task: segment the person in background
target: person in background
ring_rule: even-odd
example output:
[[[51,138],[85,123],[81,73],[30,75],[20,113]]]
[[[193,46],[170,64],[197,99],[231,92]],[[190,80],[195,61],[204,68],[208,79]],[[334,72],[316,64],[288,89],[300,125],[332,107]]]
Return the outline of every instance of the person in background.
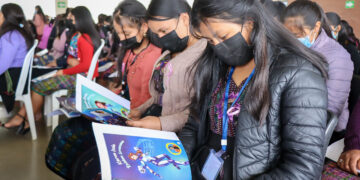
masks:
[[[65,45],[67,38],[67,37],[68,28],[66,28],[66,19],[64,18],[59,18],[57,21],[55,26],[54,27],[55,32],[56,34],[55,38],[53,42],[52,48],[49,52],[48,54],[39,57],[35,57],[34,62],[34,64],[42,66],[45,66],[52,62],[56,62],[55,60],[59,58],[64,55]]]
[[[349,25],[346,23],[342,23],[340,18],[337,13],[331,12],[327,12],[326,15],[329,21],[332,34],[333,38],[337,40],[348,52],[351,56],[351,60],[353,61],[354,67],[354,74],[359,74],[360,68],[360,50],[356,47],[356,43],[350,40],[352,39],[350,34],[348,31],[349,28],[346,28]],[[343,25],[345,28],[342,28]]]
[[[121,85],[123,91],[125,91],[126,85],[129,90],[131,105],[132,109],[139,107],[151,97],[149,90],[149,82],[151,78],[154,65],[156,61],[161,55],[161,49],[152,44],[147,37],[148,27],[146,20],[146,8],[138,1],[126,0],[118,6],[113,14],[114,20],[113,22],[114,28],[120,40],[121,45],[119,51],[118,59],[119,85]]]
[[[56,91],[63,89],[68,89],[71,96],[74,91],[75,86],[76,74],[82,74],[84,75],[88,72],[95,49],[97,49],[100,45],[100,38],[96,30],[95,25],[91,17],[91,14],[87,8],[83,6],[79,6],[71,10],[71,17],[72,21],[75,26],[77,32],[74,34],[68,50],[70,55],[67,60],[69,68],[60,70],[57,71],[55,76],[38,82],[32,85],[31,92],[33,107],[34,115],[41,111],[43,104],[44,100],[44,96],[49,95]],[[25,129],[28,129],[28,124],[26,121],[26,111],[24,106],[22,106],[17,115],[13,118],[6,124],[9,127],[17,126],[25,121],[26,125]],[[94,77],[98,77],[97,66],[96,67]]]
[[[344,140],[345,146],[344,150],[339,159],[337,163],[340,168],[350,173],[357,175],[359,175],[358,171],[356,170],[360,169],[360,115],[360,99],[359,99],[352,113],[347,126]]]
[[[47,48],[47,45],[50,34],[52,30],[52,26],[49,24],[48,24],[44,13],[43,12],[42,8],[40,6],[36,6],[35,9],[35,13],[33,18],[33,22],[36,28],[36,32],[37,36],[36,37],[39,41],[38,50],[42,50]]]
[[[283,13],[286,8],[286,7],[284,3],[279,1],[266,0],[262,0],[259,2],[261,2],[266,10],[268,10],[268,13],[272,15],[276,20],[280,21],[280,19]]]
[[[120,80],[126,81],[130,91],[131,103],[131,107],[137,107],[146,101],[150,98],[149,89],[149,82],[154,64],[157,59],[161,54],[161,49],[151,44],[146,36],[148,29],[146,21],[146,8],[140,2],[133,0],[123,0],[115,9],[113,15],[113,22],[115,30],[121,41],[121,46],[119,50],[119,58],[118,62],[119,69],[124,69],[125,72],[119,71],[119,76]],[[72,118],[60,124],[55,129],[49,144],[46,156],[46,162],[53,171],[63,177],[72,177],[71,169],[77,159],[83,153],[96,144],[91,126],[91,121],[83,118]],[[96,104],[101,108],[105,105],[101,103]],[[94,172],[85,172],[89,174]],[[66,147],[65,144],[62,142],[66,142]]]
[[[21,71],[27,51],[33,46],[34,40],[31,31],[30,26],[27,22],[25,16],[21,7],[16,4],[8,3],[1,6],[0,19],[0,86],[0,95],[5,106],[9,113],[13,108],[15,99],[14,93],[15,93]],[[18,128],[18,133],[22,133],[24,129],[24,123],[19,123],[21,124],[17,124]],[[1,123],[1,127],[10,128],[9,124]]]
[[[66,38],[64,50],[64,54],[58,58],[56,59],[55,59],[45,66],[49,67],[58,67],[63,69],[68,67],[68,65],[67,60],[70,54],[69,53],[69,48],[72,40],[73,41],[77,41],[77,38],[73,38],[73,36],[76,32],[76,29],[74,24],[73,23],[71,18],[74,16],[71,14],[71,10],[73,9],[69,9],[69,13],[68,11],[64,16],[66,18],[65,20],[65,24],[66,30],[65,28],[66,34]]]
[[[349,53],[338,43],[333,38],[325,14],[319,5],[311,1],[295,1],[288,6],[285,11],[282,19],[286,28],[292,32],[299,41],[309,48],[322,54],[325,58],[329,65],[328,72],[329,77],[327,81],[328,99],[328,110],[332,111],[335,115],[339,117],[339,121],[337,125],[331,142],[343,136],[349,118],[348,99],[350,91],[350,87],[353,74],[354,66]]]
[[[211,0],[201,0],[194,3],[192,13],[192,24],[195,34],[207,39],[209,43],[207,50],[197,64],[194,81],[195,94],[191,106],[191,118],[179,136],[190,158],[193,179],[202,179],[201,170],[207,160],[211,168],[203,172],[204,176],[219,171],[218,176],[207,177],[211,179],[320,179],[324,154],[323,150],[327,115],[326,70],[326,63],[319,53],[305,47],[290,34],[282,25],[266,11],[260,1],[254,0],[229,0],[225,1]],[[210,153],[225,161],[222,167],[216,168],[217,158],[208,159]],[[211,152],[218,152],[216,155]]]
[[[148,8],[148,25],[163,49],[166,50],[156,62],[153,70],[152,77],[149,83],[151,98],[139,107],[132,109],[129,116],[133,121],[127,121],[127,125],[137,127],[176,132],[182,129],[188,119],[189,113],[189,106],[194,92],[192,87],[193,75],[189,69],[194,68],[194,64],[204,51],[207,43],[205,39],[199,39],[193,36],[190,32],[190,12],[191,8],[185,0],[152,0]]]

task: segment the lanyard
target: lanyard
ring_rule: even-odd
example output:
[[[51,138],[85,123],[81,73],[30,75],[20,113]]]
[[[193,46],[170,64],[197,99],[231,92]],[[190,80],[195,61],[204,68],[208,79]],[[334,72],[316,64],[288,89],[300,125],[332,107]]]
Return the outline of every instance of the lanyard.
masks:
[[[231,68],[227,81],[225,92],[224,104],[223,115],[223,119],[222,136],[221,143],[222,149],[225,153],[227,146],[227,142],[228,124],[228,113],[227,115],[228,108],[228,104],[229,92],[230,84],[233,72],[234,72],[234,67],[231,67]],[[252,72],[248,78],[247,79],[245,83],[242,87],[237,97],[234,101],[230,107],[231,108],[237,102],[240,97],[242,93],[253,76],[255,72],[255,67]]]

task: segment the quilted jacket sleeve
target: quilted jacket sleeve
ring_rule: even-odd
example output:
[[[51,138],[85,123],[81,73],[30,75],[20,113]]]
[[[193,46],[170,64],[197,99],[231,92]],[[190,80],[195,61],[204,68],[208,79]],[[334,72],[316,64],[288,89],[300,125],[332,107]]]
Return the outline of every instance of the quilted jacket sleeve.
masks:
[[[322,171],[324,156],[323,145],[324,147],[325,131],[327,118],[327,92],[324,78],[320,74],[308,61],[302,61],[303,63],[296,67],[285,67],[289,69],[284,72],[288,75],[285,79],[285,86],[278,94],[281,103],[279,112],[280,140],[281,138],[280,148],[281,150],[276,161],[268,171],[259,175],[255,179],[319,179]]]

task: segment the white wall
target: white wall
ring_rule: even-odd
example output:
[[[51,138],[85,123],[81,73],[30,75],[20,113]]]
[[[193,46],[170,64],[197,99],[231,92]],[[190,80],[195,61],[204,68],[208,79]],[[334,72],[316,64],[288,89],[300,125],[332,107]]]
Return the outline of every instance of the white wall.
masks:
[[[81,6],[85,6],[89,9],[92,14],[94,20],[97,21],[97,16],[102,13],[107,15],[111,15],[116,6],[122,1],[120,0],[68,0],[68,6],[71,7]],[[0,6],[7,3],[12,2],[10,3],[15,3],[21,6],[24,12],[27,19],[32,19],[35,9],[35,5],[40,5],[42,8],[45,14],[53,17],[56,15],[55,12],[55,0],[0,0]],[[147,7],[151,0],[138,0],[142,3]],[[194,0],[188,0],[188,1],[191,6]]]

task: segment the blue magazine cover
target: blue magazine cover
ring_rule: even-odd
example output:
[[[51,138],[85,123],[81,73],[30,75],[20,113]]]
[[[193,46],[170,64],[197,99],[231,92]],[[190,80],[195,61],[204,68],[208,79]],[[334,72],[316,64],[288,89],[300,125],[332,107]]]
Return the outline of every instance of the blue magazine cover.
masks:
[[[186,180],[191,180],[191,171],[187,155],[180,141],[175,134],[176,133],[129,127],[115,126],[103,124],[93,123],[93,128],[99,152],[101,166],[102,178],[103,180],[152,179],[161,180],[159,179]]]
[[[115,124],[124,125],[130,110],[130,102],[125,99],[96,83],[80,75],[77,75],[76,92],[75,99],[76,97],[76,109],[84,115],[99,122],[107,124]]]

